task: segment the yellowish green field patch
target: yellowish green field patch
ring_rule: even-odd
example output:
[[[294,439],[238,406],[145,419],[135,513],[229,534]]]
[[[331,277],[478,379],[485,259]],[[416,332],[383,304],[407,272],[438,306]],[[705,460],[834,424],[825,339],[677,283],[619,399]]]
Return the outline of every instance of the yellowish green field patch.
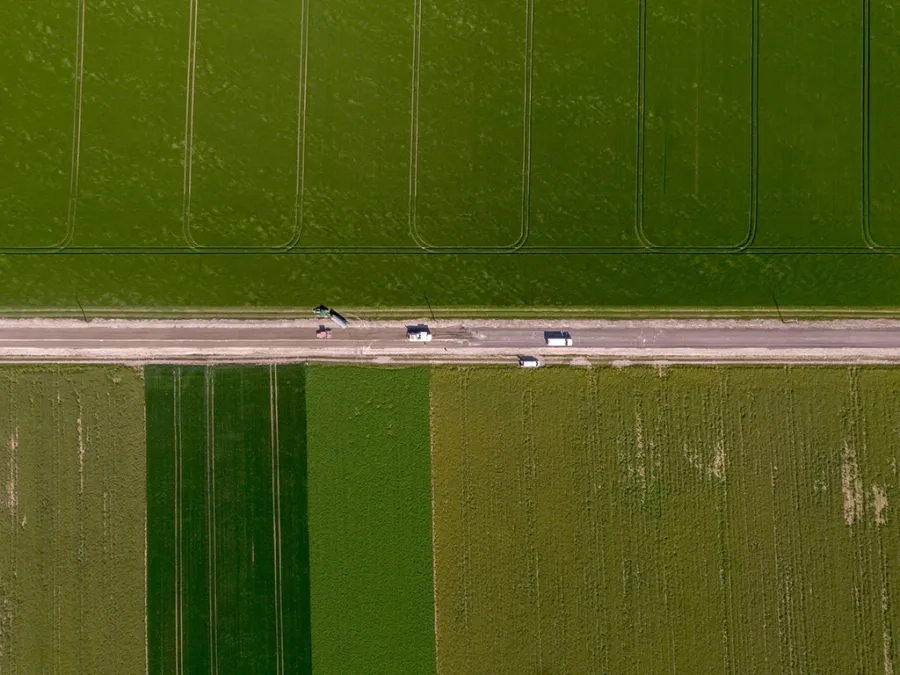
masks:
[[[517,673],[572,672],[646,673],[893,672],[898,656],[894,638],[900,619],[897,600],[900,521],[893,512],[898,496],[897,460],[900,453],[900,402],[895,398],[900,372],[888,369],[747,368],[711,369],[668,369],[499,371],[488,369],[436,369],[432,374],[434,544],[438,673]]]
[[[90,673],[94,675],[140,673],[146,670],[145,623],[145,444],[143,418],[143,387],[141,371],[127,368],[14,368],[0,368],[0,616],[0,673]]]

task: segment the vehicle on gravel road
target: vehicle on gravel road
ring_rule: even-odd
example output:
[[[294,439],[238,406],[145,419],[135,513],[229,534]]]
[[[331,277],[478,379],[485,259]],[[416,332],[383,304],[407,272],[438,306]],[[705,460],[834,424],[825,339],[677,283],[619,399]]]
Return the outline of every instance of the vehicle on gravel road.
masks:
[[[544,334],[544,339],[547,346],[573,346],[573,340],[568,332],[552,331],[546,331]]]
[[[422,325],[411,326],[407,326],[407,341],[414,342],[430,342],[432,339],[432,335],[427,325],[421,324]]]

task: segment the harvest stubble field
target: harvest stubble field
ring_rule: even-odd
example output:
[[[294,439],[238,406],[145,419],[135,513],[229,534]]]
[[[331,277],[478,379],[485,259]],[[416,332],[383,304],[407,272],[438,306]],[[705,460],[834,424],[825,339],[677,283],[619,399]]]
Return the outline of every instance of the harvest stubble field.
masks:
[[[893,672],[898,657],[895,637],[900,621],[895,560],[900,551],[900,524],[895,516],[900,407],[893,396],[899,376],[889,369],[742,368],[672,370],[549,370],[534,373],[437,369],[432,374],[433,471],[438,673],[603,672],[632,673]]]
[[[776,287],[782,305],[875,307],[895,304],[890,281],[900,275],[892,247],[897,246],[895,70],[900,42],[891,7],[880,4],[828,9],[810,0],[789,6],[762,0],[570,2],[564,10],[536,2],[390,2],[376,16],[360,1],[265,3],[249,14],[241,3],[158,2],[151,9],[117,1],[52,0],[39,6],[0,8],[8,37],[0,48],[0,81],[9,102],[0,112],[0,251],[0,265],[9,278],[4,305],[53,308],[95,307],[287,307],[321,302],[357,306],[420,306],[424,289],[436,305],[462,307],[769,306]]]

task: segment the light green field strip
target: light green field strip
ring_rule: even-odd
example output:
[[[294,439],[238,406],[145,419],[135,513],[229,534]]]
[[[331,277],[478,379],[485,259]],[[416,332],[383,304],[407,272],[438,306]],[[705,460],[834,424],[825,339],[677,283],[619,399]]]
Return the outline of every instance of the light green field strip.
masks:
[[[66,240],[71,177],[73,166],[73,115],[79,43],[79,3],[75,0],[50,0],[42,3],[5,3],[0,9],[0,23],[3,27],[3,39],[0,43],[0,63],[2,102],[0,108],[0,247],[51,247]]]
[[[140,371],[122,368],[5,368],[0,371],[0,438],[0,474],[3,486],[0,502],[3,544],[0,555],[0,669],[5,673],[137,673],[146,671],[145,501],[144,494],[145,466],[142,383]]]
[[[900,530],[892,505],[898,494],[896,430],[900,424],[896,372],[890,369],[754,368],[706,369],[546,370],[531,373],[438,369],[432,374],[432,396],[437,651],[438,673],[604,672],[641,673],[893,672],[898,656],[894,638],[900,619],[896,594]]]
[[[848,4],[837,6],[760,1],[759,99],[759,159],[758,232],[755,243],[761,246],[865,246],[862,230],[862,130],[861,107],[862,77],[862,14],[860,5]]]
[[[658,246],[737,246],[748,237],[751,224],[752,136],[752,38],[753,0],[646,0],[645,85],[642,228],[647,241]]]
[[[314,28],[309,50],[304,161],[303,219],[301,245],[324,246],[396,245],[412,246],[408,221],[409,201],[411,108],[414,3],[401,0],[379,3],[377,13],[366,0],[344,0],[326,3],[311,2],[310,23]]]
[[[870,64],[869,145],[869,218],[871,235],[875,243],[884,246],[900,246],[900,145],[900,123],[897,112],[900,108],[900,80],[896,77],[900,66],[900,8],[882,3],[871,3],[870,18]]]
[[[418,139],[415,225],[422,242],[435,246],[509,246],[518,241],[522,227],[523,178],[523,139],[528,105],[525,88],[527,55],[526,38],[529,0],[518,0],[502,3],[465,0],[451,5],[431,0],[421,0],[421,52],[416,79],[419,83],[417,111]]]
[[[188,117],[192,122],[190,132],[190,233],[198,246],[274,247],[290,243],[297,223],[298,141],[301,58],[303,46],[303,0],[246,2],[242,0],[224,0],[218,3],[197,3],[194,8],[197,24],[195,58],[191,66],[194,74]]]
[[[85,71],[79,181],[74,243],[81,246],[188,246],[182,235],[182,213],[184,186],[185,95],[190,4],[181,0],[164,0],[146,6],[122,0],[101,3],[87,2],[85,22]]]
[[[639,7],[628,0],[600,3],[587,0],[575,0],[564,4],[538,4],[535,8],[532,150],[529,245],[586,246],[638,245],[634,232],[635,215],[636,119]]]
[[[307,370],[309,560],[313,673],[317,675],[364,673],[370,675],[406,673],[426,675],[435,668],[432,576],[428,370],[423,368],[395,370],[325,366]]]

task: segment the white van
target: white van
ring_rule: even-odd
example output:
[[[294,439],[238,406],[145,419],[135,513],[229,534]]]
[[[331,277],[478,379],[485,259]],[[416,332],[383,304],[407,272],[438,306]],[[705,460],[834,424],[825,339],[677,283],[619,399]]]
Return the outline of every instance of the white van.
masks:
[[[534,368],[540,366],[540,361],[536,357],[530,356],[520,356],[518,359],[518,363],[519,367],[526,368]]]
[[[573,346],[573,340],[568,332],[552,331],[545,331],[544,336],[545,342],[547,346]]]

